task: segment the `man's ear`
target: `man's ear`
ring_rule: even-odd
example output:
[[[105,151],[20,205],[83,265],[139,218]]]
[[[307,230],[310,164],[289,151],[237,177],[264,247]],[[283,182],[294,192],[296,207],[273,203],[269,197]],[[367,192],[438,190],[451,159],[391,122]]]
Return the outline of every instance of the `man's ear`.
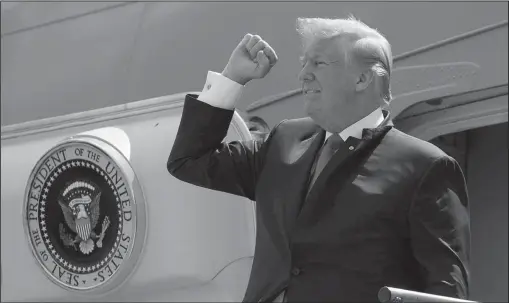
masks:
[[[374,76],[374,72],[370,69],[367,69],[361,73],[357,79],[356,86],[356,91],[359,92],[363,91],[370,85],[373,80]]]

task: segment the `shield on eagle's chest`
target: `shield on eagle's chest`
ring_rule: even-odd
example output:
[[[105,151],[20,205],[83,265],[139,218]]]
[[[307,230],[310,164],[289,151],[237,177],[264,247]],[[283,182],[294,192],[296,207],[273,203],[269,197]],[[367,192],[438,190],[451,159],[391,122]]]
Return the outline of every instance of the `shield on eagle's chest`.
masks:
[[[81,218],[76,220],[76,229],[78,234],[82,240],[87,240],[89,239],[91,230],[90,225],[90,218],[88,217],[86,218]]]

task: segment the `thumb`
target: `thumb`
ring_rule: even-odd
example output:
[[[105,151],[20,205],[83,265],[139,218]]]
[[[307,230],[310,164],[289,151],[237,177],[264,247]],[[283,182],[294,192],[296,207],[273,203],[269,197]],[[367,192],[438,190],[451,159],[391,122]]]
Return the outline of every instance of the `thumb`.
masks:
[[[263,78],[269,72],[270,68],[270,62],[269,60],[262,50],[257,53],[256,60],[258,64],[257,68],[256,69],[257,78]]]

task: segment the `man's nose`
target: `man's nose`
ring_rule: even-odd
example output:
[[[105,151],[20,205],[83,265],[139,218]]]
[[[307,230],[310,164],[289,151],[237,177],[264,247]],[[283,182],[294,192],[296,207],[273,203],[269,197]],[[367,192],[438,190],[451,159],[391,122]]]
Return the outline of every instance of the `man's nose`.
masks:
[[[314,75],[308,71],[306,67],[303,67],[298,76],[299,81],[304,82],[308,82],[314,80]]]

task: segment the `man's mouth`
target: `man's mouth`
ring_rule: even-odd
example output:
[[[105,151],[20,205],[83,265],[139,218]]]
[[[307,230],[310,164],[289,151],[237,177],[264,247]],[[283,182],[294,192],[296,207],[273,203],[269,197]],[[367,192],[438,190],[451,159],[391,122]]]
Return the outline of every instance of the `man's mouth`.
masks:
[[[303,92],[305,94],[309,94],[320,93],[320,90],[316,89],[304,89]]]

